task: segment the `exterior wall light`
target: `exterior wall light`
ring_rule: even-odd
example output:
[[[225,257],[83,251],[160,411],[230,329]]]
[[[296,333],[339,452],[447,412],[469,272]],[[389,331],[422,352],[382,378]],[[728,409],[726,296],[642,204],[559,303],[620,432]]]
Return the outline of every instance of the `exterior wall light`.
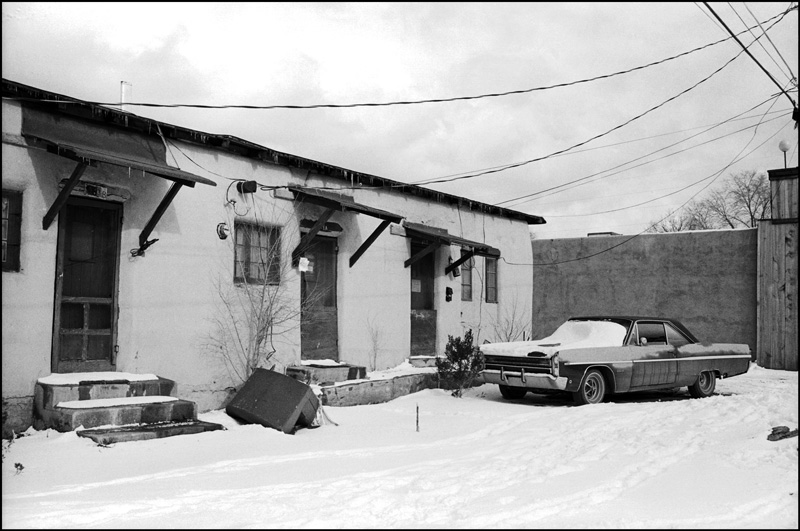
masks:
[[[258,185],[256,181],[240,181],[236,183],[236,188],[238,192],[242,194],[247,193],[253,193],[257,191]]]
[[[216,232],[219,238],[219,239],[223,240],[227,238],[230,231],[226,223],[223,222],[218,224],[216,228]]]

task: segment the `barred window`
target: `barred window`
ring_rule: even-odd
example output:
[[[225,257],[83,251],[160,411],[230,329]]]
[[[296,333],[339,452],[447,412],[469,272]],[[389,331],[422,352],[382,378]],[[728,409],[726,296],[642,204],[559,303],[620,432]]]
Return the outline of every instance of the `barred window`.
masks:
[[[234,282],[268,284],[279,284],[281,275],[280,227],[258,225],[236,221],[235,226],[235,249]]]
[[[497,278],[498,274],[497,270],[498,260],[495,258],[485,257],[485,274],[486,296],[486,303],[497,303],[498,301],[497,289],[498,283]]]
[[[461,272],[461,301],[472,301],[472,271],[474,267],[474,257],[471,257],[460,265]],[[462,250],[461,253],[462,257],[468,253]]]
[[[2,271],[20,271],[21,219],[22,194],[17,192],[2,190]]]

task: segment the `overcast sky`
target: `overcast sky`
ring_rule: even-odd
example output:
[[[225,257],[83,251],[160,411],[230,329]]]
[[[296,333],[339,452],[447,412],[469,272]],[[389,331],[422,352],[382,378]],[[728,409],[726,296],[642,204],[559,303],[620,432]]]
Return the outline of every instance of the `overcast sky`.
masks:
[[[220,3],[140,4],[118,3],[2,3],[2,77],[83,100],[119,102],[121,80],[131,84],[131,102],[263,106],[367,103],[449,98],[515,91],[573,82],[637,68],[729,37],[702,3],[412,3]],[[416,182],[465,175],[537,159],[583,144],[561,154],[499,172],[428,186],[447,192],[545,217],[548,224],[533,228],[536,238],[572,237],[607,231],[634,235],[684,203],[720,174],[713,187],[733,171],[784,167],[779,141],[789,142],[788,166],[798,165],[797,132],[791,119],[791,102],[749,56],[744,53],[705,82],[667,102],[710,75],[743,50],[731,39],[685,56],[614,77],[520,94],[458,101],[375,107],[262,110],[128,107],[137,114],[205,132],[232,135],[277,150],[403,182]],[[798,12],[795,8],[749,50],[796,102],[798,67]],[[714,3],[709,4],[735,33],[761,22],[766,30],[793,3]],[[748,45],[761,31],[757,28],[739,37]],[[663,102],[661,107],[619,127]]]

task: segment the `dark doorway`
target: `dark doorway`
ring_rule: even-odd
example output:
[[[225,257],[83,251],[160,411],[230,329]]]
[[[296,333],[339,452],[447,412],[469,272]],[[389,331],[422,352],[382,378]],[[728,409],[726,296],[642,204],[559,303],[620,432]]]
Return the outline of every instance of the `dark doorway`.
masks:
[[[117,323],[117,276],[120,245],[122,204],[81,198],[70,198],[59,214],[59,227],[57,251],[53,346],[51,370],[56,373],[106,371],[113,371],[115,366]]]
[[[434,289],[435,249],[411,265],[411,302],[410,321],[411,343],[410,353],[412,356],[419,355],[435,355],[436,319],[436,311],[434,307]],[[411,245],[411,253],[412,257],[426,248],[428,244],[412,240]]]
[[[338,246],[335,238],[315,236],[304,253],[304,257],[308,260],[308,270],[301,274],[301,360],[313,360],[330,359],[338,362],[338,326],[336,285],[337,275],[336,267]]]

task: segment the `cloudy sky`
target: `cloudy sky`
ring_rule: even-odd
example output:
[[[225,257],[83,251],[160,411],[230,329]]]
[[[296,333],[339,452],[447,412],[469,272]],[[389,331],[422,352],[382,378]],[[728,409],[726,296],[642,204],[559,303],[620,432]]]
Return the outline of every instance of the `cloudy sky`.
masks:
[[[276,150],[400,181],[416,183],[446,179],[429,187],[545,217],[548,223],[533,229],[536,238],[574,237],[604,230],[634,235],[734,171],[783,167],[780,140],[789,142],[788,165],[798,165],[798,137],[791,118],[792,103],[733,39],[645,68],[639,68],[730,37],[702,3],[320,3],[2,3],[2,76],[6,79],[89,101],[118,102],[121,80],[132,84],[130,102],[260,106],[376,103],[454,98],[562,86],[496,97],[375,107],[258,110],[128,107],[137,114],[210,133],[233,135]],[[798,46],[797,2],[710,3],[711,7],[735,33],[756,26],[739,37],[747,45],[762,33],[756,21],[769,31],[749,50],[797,102]],[[633,69],[628,73],[581,82]]]

